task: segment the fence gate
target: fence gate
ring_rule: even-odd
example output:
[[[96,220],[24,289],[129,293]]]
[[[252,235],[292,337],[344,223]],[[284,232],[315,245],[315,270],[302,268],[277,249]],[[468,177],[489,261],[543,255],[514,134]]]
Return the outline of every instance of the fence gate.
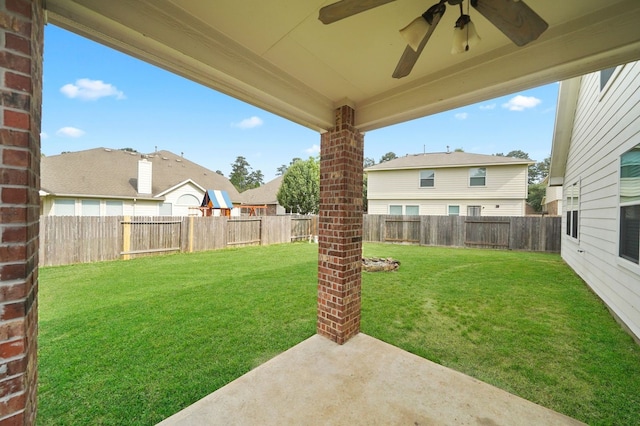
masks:
[[[465,220],[465,246],[479,248],[499,248],[508,249],[510,246],[510,229],[511,227],[509,218],[487,217],[489,218],[471,217]]]
[[[121,254],[124,259],[130,259],[132,255],[138,255],[162,252],[177,251],[181,251],[182,231],[182,220],[168,220],[148,218],[134,219],[125,217],[121,222],[123,239],[123,244]]]

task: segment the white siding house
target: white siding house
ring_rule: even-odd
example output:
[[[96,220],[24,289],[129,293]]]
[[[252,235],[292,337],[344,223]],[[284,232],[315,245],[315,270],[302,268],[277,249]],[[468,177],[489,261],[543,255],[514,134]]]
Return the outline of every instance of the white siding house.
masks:
[[[229,180],[218,174],[171,152],[161,151],[148,154],[103,148],[98,148],[41,158],[41,215],[109,216],[184,216],[201,214],[198,210],[190,208],[200,206],[206,190],[222,190],[228,193],[234,203],[240,204],[242,198]],[[235,217],[241,213],[239,207],[231,212]]]
[[[528,167],[533,161],[506,157],[475,154],[460,152],[430,153],[406,156],[372,166],[365,170],[368,176],[368,189],[367,194],[369,214],[440,215],[486,216],[524,216],[528,189]]]
[[[550,172],[550,185],[563,186],[563,234],[561,254],[564,259],[608,306],[613,313],[630,331],[636,339],[640,339],[640,266],[639,262],[640,228],[640,63],[635,62],[561,82]]]

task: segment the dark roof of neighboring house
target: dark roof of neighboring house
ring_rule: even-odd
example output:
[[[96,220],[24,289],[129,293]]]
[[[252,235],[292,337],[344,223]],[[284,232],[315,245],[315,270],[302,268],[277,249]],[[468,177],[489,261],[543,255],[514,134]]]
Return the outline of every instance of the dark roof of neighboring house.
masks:
[[[43,191],[57,195],[77,195],[125,198],[151,198],[189,179],[207,190],[211,189],[227,191],[232,201],[237,202],[241,199],[238,192],[228,179],[210,170],[168,151],[160,151],[148,154],[105,148],[96,148],[83,151],[73,152],[41,158],[41,186]],[[138,161],[145,158],[152,163],[152,194],[138,194],[137,189]]]
[[[276,195],[282,183],[283,176],[279,176],[257,188],[246,190],[241,195],[243,204],[252,205],[260,205],[265,204],[270,205],[278,203]]]
[[[398,170],[402,169],[431,168],[458,167],[481,166],[508,165],[527,165],[534,164],[534,161],[508,157],[460,152],[449,152],[414,154],[401,157],[366,168],[365,171]]]

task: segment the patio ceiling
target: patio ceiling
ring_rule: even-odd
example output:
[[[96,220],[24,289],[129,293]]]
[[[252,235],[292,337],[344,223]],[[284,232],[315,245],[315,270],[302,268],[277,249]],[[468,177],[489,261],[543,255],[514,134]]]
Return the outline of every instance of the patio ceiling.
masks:
[[[457,7],[449,7],[410,75],[400,80],[391,76],[406,44],[397,31],[431,6],[437,0],[398,0],[329,25],[324,25],[317,19],[319,9],[335,0],[44,0],[49,22],[316,130],[323,131],[334,126],[334,108],[348,103],[356,109],[356,126],[363,132],[575,76],[640,58],[640,0],[526,0],[527,4],[550,25],[538,40],[519,48],[471,7],[470,14],[482,39],[480,44],[465,54],[451,55],[452,30],[459,13]]]

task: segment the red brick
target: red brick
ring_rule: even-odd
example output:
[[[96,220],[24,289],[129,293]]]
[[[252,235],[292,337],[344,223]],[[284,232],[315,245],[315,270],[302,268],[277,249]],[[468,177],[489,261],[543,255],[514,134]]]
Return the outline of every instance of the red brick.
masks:
[[[2,228],[2,237],[0,240],[1,243],[23,243],[27,241],[28,227],[24,226],[19,226],[11,227],[5,226],[7,227]]]
[[[23,409],[25,402],[25,393],[20,394],[16,395],[5,401],[0,402],[0,417],[7,416]]]
[[[5,187],[0,189],[0,202],[7,204],[27,204],[29,197],[29,190],[26,188],[9,188]]]
[[[4,165],[9,166],[21,167],[28,168],[30,159],[29,151],[24,150],[12,149],[4,149],[2,152],[2,161]],[[5,111],[5,118],[7,113],[9,113],[12,111]],[[23,114],[24,115],[28,116],[29,115]]]
[[[18,55],[9,51],[0,51],[0,67],[8,69],[26,74],[29,74],[31,70],[31,60],[30,58]]]
[[[0,140],[2,141],[2,145],[7,146],[16,146],[29,147],[29,132],[25,132],[24,130],[4,129],[0,129]]]
[[[7,88],[12,89],[19,90],[24,92],[31,93],[32,91],[31,81],[31,77],[17,74],[7,71],[5,74],[5,84]]]
[[[26,0],[6,0],[6,6],[7,10],[15,12],[20,14],[27,18],[31,18],[31,2]]]
[[[0,248],[0,259],[5,262],[13,262],[25,259],[27,250],[25,245],[2,245]],[[0,287],[0,302],[2,290]]]
[[[18,318],[23,317],[25,313],[24,306],[24,302],[17,302],[13,303],[8,303],[0,306],[0,320],[10,320]]]
[[[24,354],[24,339],[17,339],[19,340],[8,341],[0,343],[0,358],[5,358],[3,359],[11,358],[15,357],[19,355]]]
[[[21,279],[25,279],[27,274],[26,271],[26,266],[24,262],[20,262],[22,263],[7,264],[0,266],[0,282],[5,281]]]
[[[20,412],[10,417],[4,418],[1,423],[2,426],[23,426],[31,424],[34,424],[34,422],[25,422],[24,413],[24,411],[20,411]]]
[[[19,207],[0,207],[0,223],[4,224],[8,224],[27,223],[27,209]]]
[[[18,92],[2,91],[0,98],[0,106],[4,106],[8,108],[17,109],[27,111],[30,109],[31,102],[30,95],[23,93]]]
[[[28,185],[29,182],[27,170],[21,169],[0,168],[0,185]]]
[[[30,127],[30,116],[26,113],[7,110],[4,110],[4,126],[11,127],[28,130]]]
[[[12,33],[6,33],[5,38],[5,47],[8,49],[25,54],[26,55],[30,56],[31,52],[31,47],[30,42],[28,39]]]
[[[2,303],[24,299],[26,296],[27,287],[26,283],[20,283],[18,284],[10,284],[0,285],[0,303]]]

